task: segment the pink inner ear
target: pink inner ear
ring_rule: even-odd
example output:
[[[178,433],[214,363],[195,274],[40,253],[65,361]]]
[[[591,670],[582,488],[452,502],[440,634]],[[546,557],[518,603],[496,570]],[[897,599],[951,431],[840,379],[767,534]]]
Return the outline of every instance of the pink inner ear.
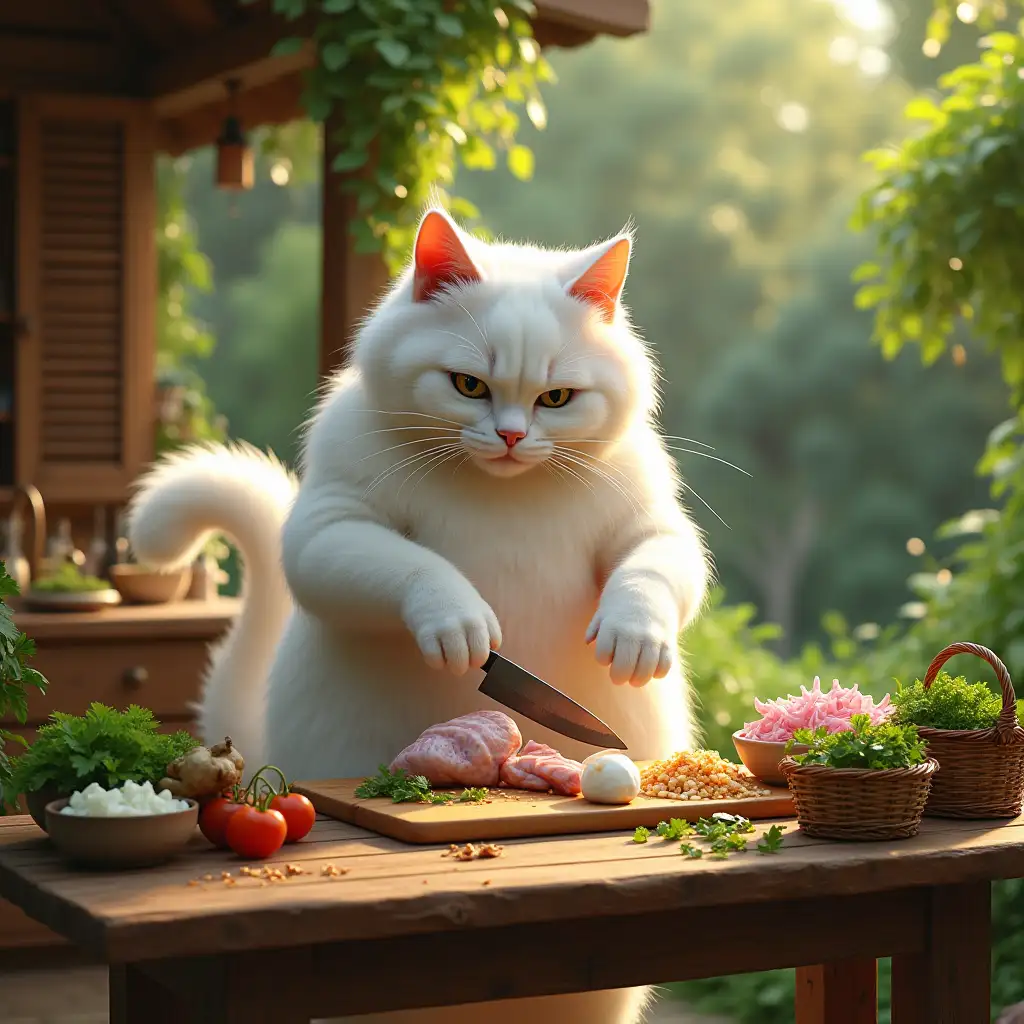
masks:
[[[572,284],[568,291],[570,296],[583,301],[596,308],[604,321],[610,322],[614,315],[615,308],[625,282],[630,254],[630,242],[626,237],[615,243],[586,271]]]
[[[468,255],[454,228],[446,218],[435,211],[430,211],[421,224],[417,237],[414,250],[413,298],[415,302],[427,301],[446,288],[453,285],[480,282],[480,273]]]

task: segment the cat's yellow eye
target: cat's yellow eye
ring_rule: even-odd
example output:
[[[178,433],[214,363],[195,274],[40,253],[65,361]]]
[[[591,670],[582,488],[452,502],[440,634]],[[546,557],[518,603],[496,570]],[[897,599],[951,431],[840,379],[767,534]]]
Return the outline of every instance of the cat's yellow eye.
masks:
[[[463,373],[451,373],[450,378],[453,385],[459,393],[465,397],[473,399],[483,399],[489,397],[489,389],[485,383],[477,377]]]
[[[562,407],[566,405],[575,393],[573,389],[567,388],[556,388],[541,394],[538,400],[539,404],[544,407],[553,409]]]

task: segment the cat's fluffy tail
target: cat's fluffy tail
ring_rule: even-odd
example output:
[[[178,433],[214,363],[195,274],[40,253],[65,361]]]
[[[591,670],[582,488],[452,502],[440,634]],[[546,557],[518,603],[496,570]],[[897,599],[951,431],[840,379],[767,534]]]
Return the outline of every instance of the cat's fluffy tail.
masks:
[[[139,561],[170,569],[191,563],[214,532],[226,534],[237,545],[245,568],[242,611],[223,640],[211,649],[210,661],[203,683],[197,721],[204,742],[214,743],[229,734],[250,764],[259,765],[264,751],[264,723],[268,678],[276,647],[293,606],[281,565],[281,531],[297,490],[297,481],[278,460],[246,444],[193,446],[162,458],[140,481],[129,511],[129,540]]]

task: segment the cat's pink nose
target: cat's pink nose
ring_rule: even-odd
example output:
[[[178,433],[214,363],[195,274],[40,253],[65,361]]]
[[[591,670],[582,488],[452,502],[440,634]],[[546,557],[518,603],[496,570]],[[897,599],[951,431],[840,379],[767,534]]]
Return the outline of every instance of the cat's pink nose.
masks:
[[[526,436],[524,431],[499,429],[495,432],[504,439],[508,448],[512,448],[521,440]]]

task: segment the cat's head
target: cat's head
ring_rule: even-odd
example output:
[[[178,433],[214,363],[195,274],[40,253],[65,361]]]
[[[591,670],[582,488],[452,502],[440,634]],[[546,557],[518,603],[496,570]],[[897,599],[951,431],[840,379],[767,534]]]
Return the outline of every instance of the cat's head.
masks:
[[[442,211],[430,210],[421,221],[410,267],[362,328],[353,356],[374,406],[393,415],[407,414],[409,425],[423,427],[424,448],[430,442],[460,445],[479,469],[494,476],[513,477],[550,460],[570,470],[574,461],[596,456],[654,410],[655,372],[649,353],[632,330],[621,301],[633,240],[628,232],[582,251],[553,251],[507,244],[489,245],[461,231]]]

